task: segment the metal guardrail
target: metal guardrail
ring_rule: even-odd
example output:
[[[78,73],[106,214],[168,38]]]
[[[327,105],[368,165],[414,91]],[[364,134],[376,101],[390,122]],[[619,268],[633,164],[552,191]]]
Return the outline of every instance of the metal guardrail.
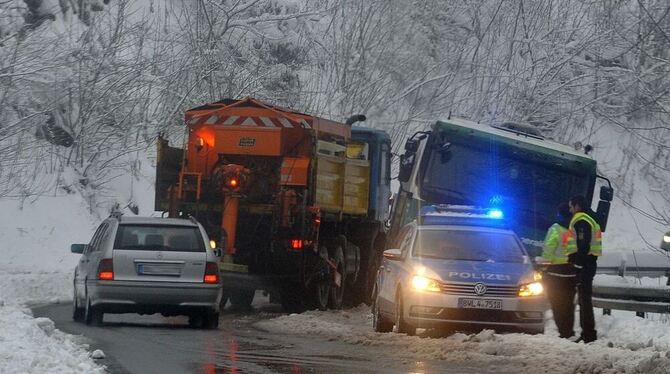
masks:
[[[620,310],[635,311],[637,316],[644,317],[646,313],[670,313],[670,288],[666,289],[658,288],[649,288],[626,286],[617,287],[615,286],[603,286],[593,285],[593,303],[594,307],[602,308],[604,314],[611,314],[611,309]]]

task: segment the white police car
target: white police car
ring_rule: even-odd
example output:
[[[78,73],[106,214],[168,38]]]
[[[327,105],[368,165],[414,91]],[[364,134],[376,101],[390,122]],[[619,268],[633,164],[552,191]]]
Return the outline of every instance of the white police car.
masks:
[[[424,208],[420,219],[405,226],[399,233],[393,249],[385,250],[382,265],[378,272],[373,303],[373,325],[376,332],[390,332],[395,324],[397,332],[413,335],[417,328],[452,327],[470,327],[519,330],[531,333],[544,333],[543,314],[548,307],[540,280],[521,242],[515,233],[505,228],[500,211],[475,209],[470,207],[441,205]]]

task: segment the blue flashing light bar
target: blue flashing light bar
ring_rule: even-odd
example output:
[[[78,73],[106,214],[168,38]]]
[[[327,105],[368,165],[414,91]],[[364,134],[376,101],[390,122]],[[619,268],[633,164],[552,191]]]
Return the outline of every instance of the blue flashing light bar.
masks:
[[[496,219],[500,219],[504,218],[504,215],[502,210],[498,209],[490,209],[489,211],[488,209],[487,215],[489,218]]]
[[[483,208],[471,206],[451,205],[433,205],[425,206],[421,209],[420,218],[422,224],[429,225],[470,225],[481,226],[502,227],[507,226],[504,217],[504,212],[498,208]]]

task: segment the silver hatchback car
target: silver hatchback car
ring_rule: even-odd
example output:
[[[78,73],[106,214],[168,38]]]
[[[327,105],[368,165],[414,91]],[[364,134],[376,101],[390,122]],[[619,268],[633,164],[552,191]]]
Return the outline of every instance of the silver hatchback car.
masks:
[[[534,271],[533,266],[519,238],[510,230],[482,225],[480,221],[454,223],[446,219],[428,224],[410,223],[402,229],[393,248],[385,251],[383,263],[378,273],[373,302],[373,328],[379,332],[390,332],[395,325],[397,331],[413,335],[417,327],[425,328],[471,326],[499,329],[511,329],[540,334],[544,331],[543,316],[547,306],[539,274]]]
[[[160,313],[165,316],[188,315],[191,327],[218,328],[219,304],[222,295],[217,254],[211,249],[208,237],[203,227],[197,221],[188,219],[123,217],[116,215],[105,220],[98,228],[89,244],[73,244],[70,251],[82,254],[74,275],[73,319],[91,324],[101,324],[105,313],[134,313],[147,314]]]

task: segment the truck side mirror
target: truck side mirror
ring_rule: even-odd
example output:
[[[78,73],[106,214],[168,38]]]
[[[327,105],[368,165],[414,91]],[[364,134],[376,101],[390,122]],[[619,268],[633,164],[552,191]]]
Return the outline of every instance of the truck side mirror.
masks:
[[[406,152],[411,153],[415,153],[418,151],[419,145],[419,140],[417,139],[411,139],[411,138],[406,141],[405,146],[404,148]]]
[[[600,191],[600,200],[603,200],[609,202],[613,200],[614,191],[613,188],[606,186],[601,186]]]
[[[670,232],[666,232],[663,237],[660,247],[663,250],[670,252]]]
[[[416,155],[415,153],[406,152],[406,153],[400,156],[400,160],[398,180],[401,182],[405,182],[409,181],[415,161]]]
[[[605,232],[608,220],[609,213],[610,209],[610,202],[601,200],[598,203],[596,214],[597,215],[598,223],[600,226],[602,232]]]

